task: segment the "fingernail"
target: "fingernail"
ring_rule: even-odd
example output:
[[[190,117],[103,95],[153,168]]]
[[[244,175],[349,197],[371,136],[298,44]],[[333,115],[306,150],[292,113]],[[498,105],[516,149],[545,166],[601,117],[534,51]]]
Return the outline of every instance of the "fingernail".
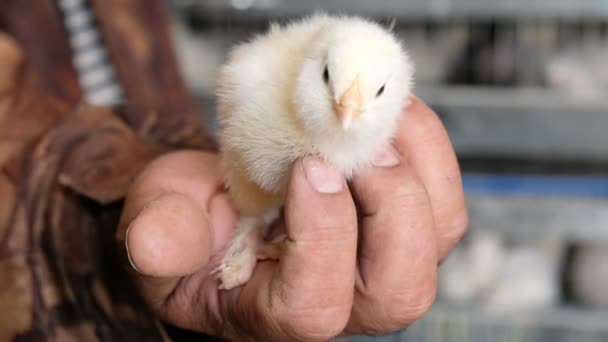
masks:
[[[128,260],[131,266],[136,272],[141,273],[142,273],[140,269],[138,268],[134,262],[130,252],[129,245],[128,240],[129,242],[129,233],[131,229],[131,225],[130,224],[126,231],[125,236],[125,247]]]
[[[344,183],[343,178],[339,171],[334,167],[318,158],[310,157],[304,157],[303,164],[305,174],[311,186],[320,193],[325,194],[333,194],[342,191]]]
[[[401,162],[400,157],[396,149],[391,145],[389,147],[379,152],[372,161],[373,165],[377,167],[393,167],[399,165]]]

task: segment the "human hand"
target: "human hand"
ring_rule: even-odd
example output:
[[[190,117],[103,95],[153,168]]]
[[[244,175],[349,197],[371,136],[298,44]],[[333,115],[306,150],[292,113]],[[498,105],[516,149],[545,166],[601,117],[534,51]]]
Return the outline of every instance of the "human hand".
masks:
[[[436,115],[416,98],[403,122],[396,144],[400,154],[397,160],[385,156],[377,161],[381,166],[370,169],[354,179],[350,190],[340,175],[330,166],[313,159],[296,162],[292,171],[283,222],[277,226],[288,234],[288,240],[282,260],[259,262],[251,280],[245,286],[229,291],[217,291],[218,283],[209,273],[216,264],[211,259],[228,241],[237,218],[223,189],[218,156],[209,153],[182,151],[162,157],[150,165],[134,183],[127,198],[117,237],[129,252],[134,278],[146,302],[162,319],[181,327],[231,339],[279,341],[310,340],[327,340],[339,335],[388,333],[400,329],[423,316],[433,303],[436,289],[437,265],[464,233],[467,221],[458,166],[447,135]]]

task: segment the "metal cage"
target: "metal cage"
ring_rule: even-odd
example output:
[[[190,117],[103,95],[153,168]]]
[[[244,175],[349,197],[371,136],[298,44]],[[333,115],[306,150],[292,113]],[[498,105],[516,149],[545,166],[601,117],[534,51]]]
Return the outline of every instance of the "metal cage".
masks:
[[[554,0],[550,1],[502,0],[355,0],[171,0],[175,15],[176,41],[185,76],[205,107],[206,114],[213,109],[214,76],[231,46],[257,32],[265,30],[269,21],[282,21],[319,10],[364,15],[388,24],[395,19],[395,32],[402,38],[416,65],[416,92],[439,113],[451,136],[462,165],[472,228],[476,230],[497,230],[509,236],[529,237],[556,236],[573,244],[583,241],[608,240],[608,134],[604,133],[608,125],[608,68],[604,66],[608,59],[608,2],[599,0]],[[439,302],[424,319],[403,332],[377,339],[387,341],[608,341],[607,313],[566,305],[523,315],[489,315],[474,307],[455,307]],[[371,341],[376,339],[360,337],[348,341]]]

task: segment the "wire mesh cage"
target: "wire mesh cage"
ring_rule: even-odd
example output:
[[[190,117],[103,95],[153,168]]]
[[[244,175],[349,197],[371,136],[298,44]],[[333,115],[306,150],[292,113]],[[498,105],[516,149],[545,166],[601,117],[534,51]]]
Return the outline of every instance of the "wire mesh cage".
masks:
[[[510,317],[489,317],[463,309],[443,310],[432,311],[426,319],[413,325],[402,332],[382,337],[381,342],[415,342],[440,341],[463,342],[601,342],[608,340],[608,330],[600,326],[603,322],[594,318],[590,315],[570,312],[538,312],[534,318],[526,316],[518,318]],[[372,337],[354,337],[341,341],[356,342],[373,342],[378,340]],[[580,321],[584,316],[586,321]]]
[[[605,160],[608,155],[608,139],[599,131],[608,124],[608,105],[603,97],[608,85],[608,70],[602,66],[608,57],[608,25],[605,15],[608,11],[600,2],[548,2],[500,1],[350,1],[305,2],[269,0],[214,1],[174,0],[174,4],[186,18],[190,35],[201,47],[195,67],[189,68],[186,77],[204,98],[213,98],[215,74],[230,46],[266,29],[269,21],[282,21],[321,9],[338,12],[367,14],[387,24],[396,19],[395,31],[403,40],[416,65],[416,92],[431,104],[444,118],[460,155],[527,156],[549,159],[567,158]],[[184,54],[194,49],[190,47],[178,49]]]
[[[552,295],[537,308],[499,314],[486,312],[473,299],[460,306],[449,306],[443,295],[426,318],[400,333],[378,339],[388,341],[608,341],[608,312],[583,306],[568,290],[568,279],[572,279],[571,262],[573,249],[585,249],[588,242],[608,241],[608,134],[604,133],[608,125],[608,67],[608,2],[595,0],[511,1],[489,0],[398,0],[364,1],[329,0],[323,1],[271,0],[173,0],[175,41],[186,81],[200,97],[206,113],[213,113],[215,76],[227,53],[234,44],[266,30],[269,21],[283,21],[320,10],[332,12],[361,14],[389,25],[395,20],[394,32],[402,39],[416,66],[416,92],[438,112],[449,132],[463,168],[472,231],[497,231],[501,239],[540,240],[531,248],[500,247],[504,255],[495,268],[528,269],[549,279]],[[473,248],[465,244],[451,259],[467,274],[476,265],[467,258]],[[608,288],[607,270],[583,281],[597,288]],[[560,241],[560,253],[544,253],[543,240],[554,238]],[[520,284],[512,292],[513,303],[523,302],[527,288]],[[372,341],[377,339],[358,337],[348,341]],[[535,268],[526,264],[541,259]],[[608,251],[607,245],[598,247],[602,251]],[[207,118],[213,126],[213,114]]]

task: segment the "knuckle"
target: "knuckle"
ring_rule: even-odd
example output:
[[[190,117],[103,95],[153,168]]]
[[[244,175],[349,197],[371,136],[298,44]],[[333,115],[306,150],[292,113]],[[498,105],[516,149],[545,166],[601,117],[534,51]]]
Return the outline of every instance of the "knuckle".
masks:
[[[416,123],[419,130],[424,133],[424,137],[426,137],[428,143],[443,144],[449,144],[450,142],[449,136],[445,127],[443,123],[436,113],[430,111],[421,111],[417,117],[418,121]]]
[[[372,320],[366,318],[363,325],[365,333],[371,335],[384,334],[400,330],[424,317],[431,308],[435,300],[435,291],[425,289],[416,293],[399,294],[391,296],[386,296],[381,300],[377,298],[372,300],[372,303],[368,305],[366,311],[374,313],[365,316],[372,317],[376,317]]]
[[[436,295],[436,291],[426,288],[426,289],[413,298],[404,302],[408,307],[403,310],[395,313],[400,315],[396,317],[400,319],[402,323],[411,323],[420,319],[424,317],[429,311],[434,304]]]
[[[327,235],[333,236],[335,232],[348,234],[354,230],[356,230],[357,224],[356,217],[356,213],[354,209],[344,208],[339,215],[329,213],[315,222],[313,221],[311,228],[321,233],[327,233]]]
[[[396,189],[393,195],[394,197],[394,203],[400,207],[408,211],[415,211],[421,208],[428,207],[430,203],[426,190],[421,186],[417,184],[413,186],[409,184],[404,184]]]
[[[467,232],[469,225],[469,217],[466,209],[462,209],[450,218],[438,223],[437,226],[440,247],[441,251],[440,250],[441,257],[444,257],[461,239]]]
[[[449,223],[449,228],[451,232],[451,237],[457,240],[463,237],[466,232],[468,228],[469,222],[469,218],[468,213],[466,209],[461,209],[463,210],[459,211]]]
[[[388,321],[398,325],[409,324],[423,317],[428,312],[434,301],[434,293],[425,289],[414,295],[409,294],[407,295],[395,296],[392,301],[386,304],[386,315]]]
[[[337,306],[333,307],[308,309],[309,310],[288,309],[278,316],[278,321],[282,331],[283,331],[294,341],[326,341],[336,337],[343,331],[348,321],[350,314],[350,307],[344,306]]]
[[[338,214],[329,212],[323,212],[319,215],[310,219],[309,227],[307,236],[316,241],[336,242],[333,240],[341,241],[342,239],[351,235],[357,230],[357,215],[353,204],[342,208]]]

